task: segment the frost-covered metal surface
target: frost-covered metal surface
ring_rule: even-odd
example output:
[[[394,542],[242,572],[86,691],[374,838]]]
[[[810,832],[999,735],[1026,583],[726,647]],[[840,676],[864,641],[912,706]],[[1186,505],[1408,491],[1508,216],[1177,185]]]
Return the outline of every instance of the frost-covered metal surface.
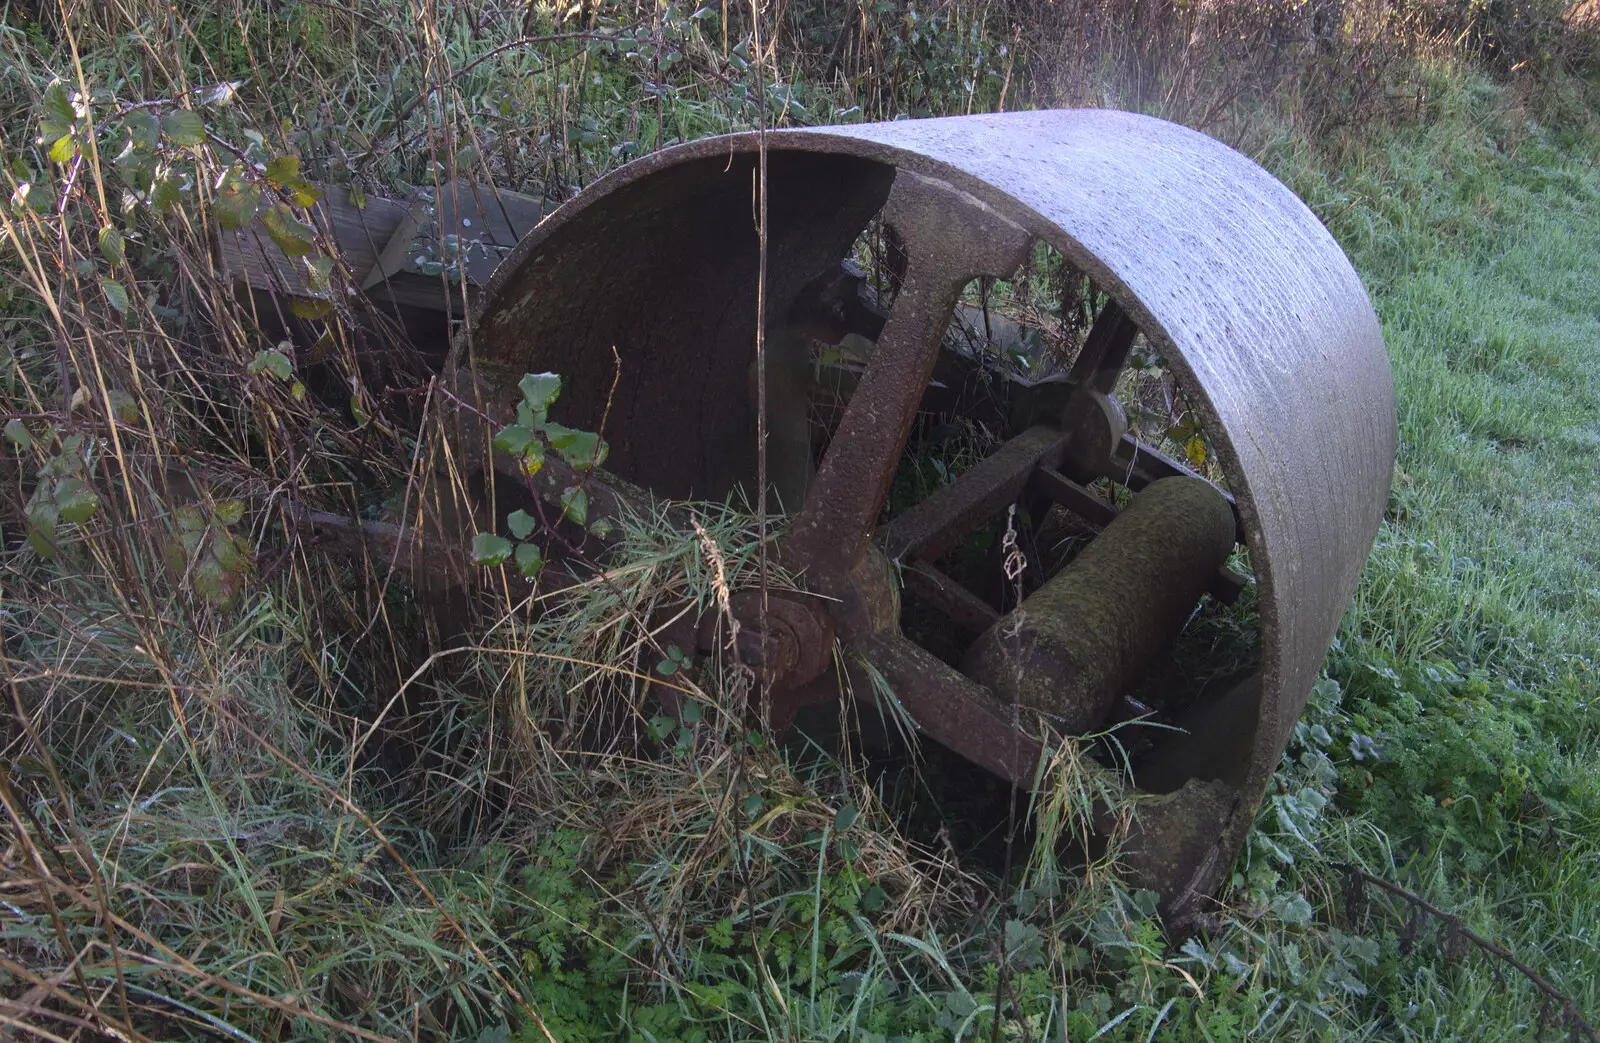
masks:
[[[1253,162],[1205,135],[1153,118],[1105,110],[1059,110],[772,132],[767,135],[770,221],[768,315],[780,317],[806,283],[836,262],[887,198],[896,167],[948,182],[1055,247],[1115,299],[1168,361],[1192,404],[1201,411],[1237,503],[1261,591],[1263,695],[1243,800],[1229,816],[1210,873],[1224,872],[1287,741],[1366,559],[1387,502],[1396,438],[1392,374],[1376,317],[1358,277],[1331,235],[1297,196]],[[568,377],[567,422],[593,428],[608,408],[613,470],[669,496],[717,496],[754,468],[748,381],[755,316],[757,247],[752,204],[758,137],[744,134],[695,142],[643,158],[605,177],[545,221],[501,266],[488,287],[471,347],[481,375],[504,387],[528,370],[557,369]],[[612,396],[613,346],[621,358],[620,381]]]

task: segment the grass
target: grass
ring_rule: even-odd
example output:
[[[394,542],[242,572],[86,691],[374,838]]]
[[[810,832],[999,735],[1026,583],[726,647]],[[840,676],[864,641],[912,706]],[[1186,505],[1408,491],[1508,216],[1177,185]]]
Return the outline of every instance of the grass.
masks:
[[[1401,453],[1388,523],[1222,906],[1201,935],[1175,948],[1161,937],[1150,894],[1127,894],[1104,862],[1076,870],[1036,858],[1012,881],[898,812],[928,792],[867,774],[855,749],[778,751],[739,722],[749,679],[718,663],[693,679],[673,668],[671,616],[684,603],[707,607],[754,565],[750,520],[704,507],[697,536],[650,516],[627,522],[624,551],[537,619],[517,610],[529,590],[509,579],[463,628],[430,612],[429,594],[303,542],[285,502],[353,513],[398,501],[432,446],[409,435],[407,399],[364,379],[343,314],[325,323],[335,349],[325,371],[288,355],[210,270],[205,227],[252,176],[228,147],[192,145],[181,117],[117,164],[47,87],[53,75],[114,91],[93,104],[119,150],[126,105],[245,79],[231,104],[198,106],[204,129],[259,161],[294,154],[314,178],[427,183],[465,164],[557,202],[620,160],[674,139],[749,125],[762,90],[784,118],[812,122],[986,109],[1027,96],[985,9],[939,8],[914,36],[878,11],[841,48],[835,80],[815,77],[830,37],[790,9],[778,51],[759,68],[737,11],[725,52],[717,13],[600,5],[581,27],[552,11],[393,5],[146,9],[129,1],[76,25],[78,58],[46,22],[5,27],[0,113],[16,200],[7,212],[0,393],[6,418],[0,608],[6,692],[0,868],[0,1013],[6,1031],[57,1039],[91,1031],[133,1039],[358,1037],[499,1040],[1525,1038],[1559,1027],[1531,989],[1381,895],[1348,888],[1348,863],[1406,884],[1510,948],[1590,1012],[1600,1012],[1600,712],[1594,707],[1600,420],[1600,176],[1591,160],[1600,137],[1577,80],[1529,93],[1423,47],[1407,70],[1423,111],[1310,138],[1268,105],[1213,128],[1254,148],[1326,220],[1361,270],[1384,324],[1400,391]],[[1039,819],[1064,833],[1082,829],[1110,783],[1070,746]],[[577,30],[625,34],[625,47],[571,38],[495,53],[506,38]],[[74,127],[68,163],[30,141],[52,115]],[[641,698],[652,677],[690,690],[676,717]],[[1198,112],[1233,88],[1221,82],[1175,102]],[[121,206],[125,169],[150,196]]]
[[[1401,454],[1389,516],[1329,667],[1345,687],[1347,726],[1373,735],[1383,753],[1375,766],[1351,764],[1343,771],[1341,805],[1380,826],[1391,839],[1393,864],[1545,962],[1589,1011],[1598,1003],[1594,922],[1600,896],[1594,876],[1600,821],[1594,626],[1598,606],[1592,559],[1600,532],[1593,505],[1600,464],[1580,447],[1600,423],[1596,377],[1600,275],[1590,258],[1600,225],[1600,177],[1593,166],[1593,131],[1551,129],[1530,121],[1485,81],[1469,78],[1438,100],[1437,122],[1389,140],[1346,166],[1337,194],[1317,201],[1366,278],[1384,324],[1400,395]],[[1511,1038],[1538,1023],[1534,1010],[1489,993],[1477,970],[1393,967],[1385,976],[1390,1011],[1415,1012],[1408,1030],[1426,1036],[1468,1008],[1475,1017],[1452,1032],[1477,1038]]]

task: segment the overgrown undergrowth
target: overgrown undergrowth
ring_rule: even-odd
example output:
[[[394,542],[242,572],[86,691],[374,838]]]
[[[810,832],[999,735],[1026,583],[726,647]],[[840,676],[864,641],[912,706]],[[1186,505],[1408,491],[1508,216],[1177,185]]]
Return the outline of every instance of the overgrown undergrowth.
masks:
[[[1242,78],[1250,50],[1089,48],[1068,54],[1021,37],[1026,11],[972,6],[767,11],[770,51],[750,39],[748,12],[600,5],[576,19],[553,10],[375,4],[158,10],[127,5],[4,29],[0,106],[13,202],[6,212],[0,615],[7,697],[0,890],[0,1015],[9,1032],[138,1038],[947,1039],[1520,1038],[1562,1028],[1539,994],[1380,894],[1351,889],[1346,865],[1405,883],[1507,945],[1589,1011],[1600,1010],[1600,794],[1594,654],[1600,370],[1600,184],[1585,88],[1554,60],[1538,64],[1545,89],[1487,79],[1433,32],[1351,41],[1373,13],[1351,10],[1331,52],[1283,45],[1261,83]],[[246,204],[279,214],[273,238],[304,254],[330,290],[352,277],[304,218],[309,182],[351,182],[374,192],[471,173],[559,202],[615,163],[675,140],[777,119],[805,123],[984,110],[1063,98],[1117,100],[1189,119],[1252,149],[1314,207],[1355,259],[1382,317],[1400,388],[1402,448],[1388,523],[1248,848],[1203,933],[1174,949],[1160,934],[1151,895],[1123,891],[1111,866],[1021,860],[1014,880],[942,836],[915,834],[851,750],[775,750],[736,713],[750,682],[731,667],[692,680],[677,670],[660,613],[713,604],[756,556],[750,520],[730,508],[697,507],[698,535],[660,516],[629,521],[623,550],[536,622],[518,608],[532,590],[509,576],[478,605],[446,604],[390,575],[377,554],[328,553],[297,520],[307,508],[370,516],[406,509],[432,446],[415,436],[427,373],[411,359],[374,374],[374,346],[405,360],[399,334],[344,300],[315,316],[253,312],[212,268],[212,229]],[[1115,787],[1091,760],[1065,749],[1048,819],[1076,832]],[[1182,40],[1283,23],[1245,12],[1182,25]],[[268,330],[292,320],[315,324],[318,357],[302,357]],[[676,719],[642,697],[649,682],[687,689]]]

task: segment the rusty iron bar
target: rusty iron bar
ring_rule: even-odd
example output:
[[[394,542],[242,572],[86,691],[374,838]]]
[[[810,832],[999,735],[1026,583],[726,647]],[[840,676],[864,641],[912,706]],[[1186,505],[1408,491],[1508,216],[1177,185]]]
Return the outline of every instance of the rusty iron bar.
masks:
[[[1060,430],[1040,425],[1023,432],[959,475],[953,482],[891,520],[881,529],[880,542],[890,560],[937,559],[955,548],[964,538],[1019,497],[1036,468],[1053,464],[1066,443]]]
[[[1030,476],[1030,488],[1097,528],[1103,528],[1117,516],[1117,508],[1106,502],[1083,486],[1069,479],[1051,467],[1039,467]]]
[[[931,604],[970,635],[977,636],[991,627],[1000,617],[1000,613],[984,600],[927,561],[917,561],[903,567],[901,575],[905,589]]]
[[[897,632],[882,632],[857,639],[849,646],[883,679],[889,690],[910,715],[917,730],[1019,788],[1032,791],[1046,746],[1016,707],[1003,704],[986,689]]]
[[[1112,299],[1107,302],[1097,317],[1069,374],[1069,380],[1080,390],[1110,394],[1123,369],[1139,330],[1134,320]]]

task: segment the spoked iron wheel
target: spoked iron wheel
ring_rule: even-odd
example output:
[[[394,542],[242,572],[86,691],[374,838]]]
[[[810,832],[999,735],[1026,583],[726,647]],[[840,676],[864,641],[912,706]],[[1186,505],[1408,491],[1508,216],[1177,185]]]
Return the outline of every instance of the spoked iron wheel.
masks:
[[[767,134],[767,362],[770,493],[797,508],[777,554],[807,592],[734,600],[754,653],[780,726],[803,704],[839,696],[831,651],[837,638],[852,668],[883,679],[923,734],[1016,785],[1034,788],[1050,735],[1088,733],[1165,656],[1206,591],[1225,598],[1238,588],[1222,567],[1239,541],[1247,546],[1259,586],[1260,662],[1256,678],[1198,706],[1185,721],[1189,736],[1155,752],[1134,783],[1172,796],[1147,808],[1132,859],[1141,883],[1162,891],[1167,914],[1182,920],[1229,866],[1285,745],[1358,575],[1384,509],[1396,438],[1392,378],[1373,311],[1348,261],[1311,212],[1255,164],[1205,136],[1150,118],[1105,111],[1051,111]],[[458,393],[487,418],[509,418],[523,373],[554,370],[566,379],[558,420],[604,434],[613,447],[606,473],[589,480],[591,512],[601,512],[631,484],[670,499],[716,499],[756,485],[756,396],[752,395],[760,249],[752,209],[759,140],[738,134],[670,149],[621,168],[563,207],[520,244],[490,282],[473,336],[457,345]],[[997,448],[930,497],[881,519],[916,416],[951,385],[935,378],[953,312],[973,279],[1009,279],[1041,242],[1108,295],[1064,379],[1017,393]],[[996,606],[939,569],[938,560],[1019,501],[1059,505],[1100,535],[1017,606]],[[1224,481],[1212,484],[1132,435],[1114,389],[1139,334],[1170,368],[1213,446]],[[864,330],[875,344],[845,393],[820,461],[808,433],[810,342]],[[902,255],[891,309],[874,319],[839,264],[875,216],[891,229]],[[901,587],[936,607],[971,639],[963,655],[939,657],[901,631]],[[484,470],[517,468],[489,447],[493,427],[465,416],[457,442]],[[1133,493],[1122,513],[1085,487],[1103,479]],[[534,480],[551,497],[574,479],[556,463]]]

